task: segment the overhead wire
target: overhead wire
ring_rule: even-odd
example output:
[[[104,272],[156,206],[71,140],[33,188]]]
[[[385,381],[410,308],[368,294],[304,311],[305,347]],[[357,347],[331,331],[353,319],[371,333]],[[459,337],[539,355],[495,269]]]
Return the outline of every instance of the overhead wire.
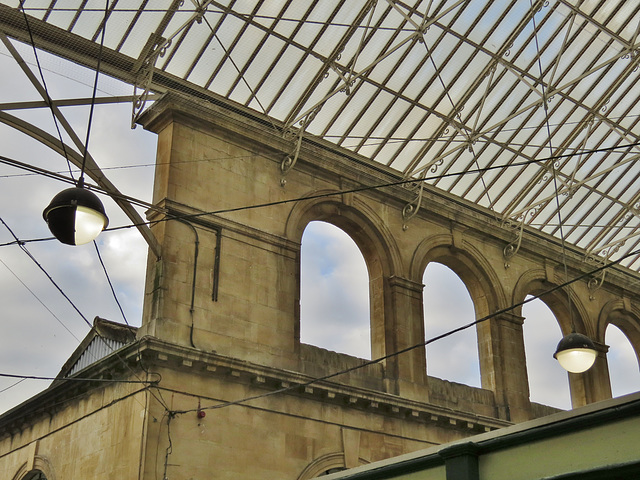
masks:
[[[104,402],[92,409],[71,420],[69,423],[65,422],[61,425],[50,428],[43,433],[32,438],[32,441],[37,442],[73,425],[83,421],[96,413],[107,409],[120,402],[124,401],[141,393],[149,391],[151,387],[148,385],[144,387],[127,393],[123,395],[115,398],[110,401]],[[57,407],[63,405],[71,399],[76,400],[84,397],[93,390],[90,389],[72,397],[46,404],[46,407],[36,407],[24,412],[20,415],[12,414],[9,418],[13,421],[18,421],[28,419],[31,421],[36,414],[44,412],[48,415],[51,415],[51,411]],[[4,451],[0,453],[0,460],[13,453],[12,451]],[[140,404],[140,401],[136,399]]]
[[[550,156],[553,156],[553,148],[552,135],[550,125],[550,114],[549,110],[546,85],[544,81],[544,74],[542,66],[540,46],[538,36],[538,29],[535,14],[532,17],[534,41],[536,48],[536,63],[538,67],[540,77],[539,80],[540,85],[545,119],[544,121],[546,129],[548,147]],[[561,256],[565,280],[569,279],[566,250],[566,244],[563,223],[562,211],[558,183],[558,174],[555,160],[550,160],[552,177],[551,182],[553,186],[556,212],[556,216],[558,220],[558,228],[561,246]],[[570,319],[571,333],[575,333],[574,313],[572,308],[571,291],[567,288],[567,302]],[[533,6],[532,0],[529,1],[532,10]],[[567,32],[569,34],[570,26]]]
[[[102,378],[90,377],[77,377],[73,376],[71,377],[65,377],[63,381],[76,382],[119,383],[124,384],[139,384],[152,385],[158,383],[159,381],[129,380],[123,380]],[[24,375],[4,373],[0,373],[0,377],[7,378],[12,378],[26,380],[43,380],[52,381],[61,379],[57,377],[40,376],[32,375]]]
[[[495,165],[457,172],[436,175],[425,178],[428,180],[433,180],[443,178],[447,176],[461,176],[467,174],[485,173],[491,170],[523,166],[530,164],[544,163],[550,160],[555,160],[577,156],[609,152],[621,149],[627,149],[636,146],[640,146],[640,141],[608,147],[601,147],[593,149],[576,151],[571,153],[559,154],[539,159],[531,159],[499,165]],[[191,164],[214,161],[219,162],[225,160],[235,160],[254,157],[256,155],[251,154],[249,155],[237,155],[226,157],[192,159],[180,161],[162,162],[158,162],[142,164],[135,164],[101,167],[97,170],[103,171],[118,170],[138,168],[148,168],[166,165]],[[0,155],[0,163],[4,163],[11,166],[29,171],[29,174],[14,174],[0,175],[0,178],[7,178],[34,175],[41,175],[50,177],[71,184],[74,180],[64,176],[61,171],[53,171],[41,168]],[[84,171],[94,171],[97,169],[87,168]],[[412,181],[422,181],[422,179],[416,178]],[[97,185],[92,188],[100,188]],[[424,141],[424,139],[419,139],[419,141]]]
[[[44,303],[39,297],[12,269],[0,258],[0,263],[2,263],[7,269],[31,294],[63,327],[72,337],[79,343],[81,341],[65,323]]]
[[[89,328],[93,328],[92,324],[84,315],[71,299],[64,291],[35,257],[31,253],[26,247],[26,245],[21,241],[1,216],[0,219],[0,223],[2,223],[14,239],[16,243],[20,248],[28,257],[46,276],[52,284],[67,301],[89,327]]]
[[[95,105],[95,101],[97,93],[97,89],[103,53],[107,19],[109,14],[109,0],[105,0],[104,17],[99,29],[101,32],[101,37],[95,73],[95,77],[92,94],[85,141],[80,176],[78,182],[79,187],[83,186],[84,182],[84,174],[88,153],[90,136]]]
[[[100,264],[104,273],[109,286],[113,297],[120,311],[124,321],[127,326],[131,328],[131,326],[128,321],[125,314],[121,304],[118,298],[105,265],[101,255],[100,250],[96,241],[94,240],[93,242],[97,255]]]
[[[104,16],[99,28],[101,35],[100,47],[95,74],[92,97],[89,114],[81,168],[77,186],[84,187],[84,172],[86,163],[96,96],[106,29],[106,24],[109,12],[109,1],[105,0]],[[21,0],[19,6],[22,12],[29,35],[30,41],[42,83],[45,101],[49,106],[68,166],[71,179],[71,183],[75,184],[70,162],[64,141],[58,124],[56,112],[45,80],[28,17],[24,9],[24,0]],[[91,329],[95,328],[70,298],[55,281],[52,277],[28,250],[4,220],[0,217],[0,220],[14,238],[16,242],[27,256],[32,260]],[[96,249],[101,263],[115,298],[115,293],[96,243]],[[111,351],[114,350],[96,329],[96,334]],[[124,317],[124,313],[116,296],[116,301]],[[60,179],[61,175],[52,175]],[[50,176],[53,172],[47,172]],[[125,316],[125,323],[128,323]]]
[[[0,394],[5,392],[17,386],[26,380],[26,378],[22,378],[16,382],[0,390]]]
[[[51,98],[49,92],[36,48],[35,42],[28,17],[24,7],[25,0],[20,0],[19,4],[19,8],[22,12],[25,23],[36,62],[37,67],[41,80],[45,98],[44,99],[50,109],[56,130],[62,146],[63,152],[69,171],[71,177],[73,177],[71,169],[71,164],[68,153],[62,139],[62,135],[53,103]]]
[[[81,341],[73,332],[42,300],[2,259],[0,261],[7,269],[31,294],[53,317],[79,344]],[[19,384],[26,379],[33,379],[33,376],[26,376],[19,381],[1,390],[0,389],[0,394]],[[95,361],[99,360],[90,350],[89,353]],[[11,376],[6,374],[0,374],[0,377],[5,376]],[[43,378],[47,380],[51,378]]]
[[[71,183],[76,184],[65,144],[62,137],[53,103],[46,83],[27,15],[24,9],[24,0],[21,0],[20,5],[25,21],[42,84],[43,94],[46,103],[50,108],[64,155],[66,159],[71,179],[66,179],[52,172],[43,172],[48,176]],[[104,18],[100,27],[101,33],[100,48],[96,70],[86,135],[79,179],[77,185],[82,187],[84,183],[84,174],[88,152],[88,148],[97,89],[108,14],[109,1],[105,0]],[[93,325],[89,321],[75,304],[31,253],[1,217],[1,221],[27,256],[32,260],[91,329],[93,329]],[[99,251],[97,244],[95,244],[98,256],[117,304],[120,309],[124,319],[128,326],[128,322],[118,299]],[[96,334],[113,353],[113,349],[96,329]],[[32,166],[28,166],[33,172],[42,173],[42,170]],[[135,374],[132,369],[117,355],[116,356]],[[165,405],[162,401],[158,399],[159,403]],[[54,318],[58,319],[54,314]]]
[[[550,160],[550,158],[537,160],[528,160],[520,162],[515,162],[505,165],[494,165],[480,169],[469,169],[462,172],[449,172],[441,174],[429,176],[422,179],[407,179],[388,182],[380,184],[358,187],[322,193],[258,204],[241,206],[204,212],[177,214],[165,217],[161,219],[144,222],[145,225],[154,225],[161,222],[179,219],[189,219],[212,215],[217,215],[221,214],[279,205],[301,201],[325,198],[352,193],[358,193],[373,190],[410,184],[416,184],[433,180],[437,178],[441,178],[471,174],[481,173],[485,171],[530,165]],[[104,231],[112,231],[140,226],[136,224],[124,225],[126,226],[111,227]],[[575,154],[561,154],[551,158],[562,158]],[[632,145],[640,145],[639,141]]]
[[[255,208],[265,206],[276,205],[280,203],[284,203],[303,200],[307,200],[311,198],[318,198],[316,197],[301,197],[303,198],[289,200],[285,202],[272,203],[255,206],[241,207],[236,209],[230,210],[219,211],[202,213],[195,215],[186,215],[179,217],[183,219],[192,218],[195,216],[216,214],[229,212],[230,211],[238,211],[251,208]],[[172,417],[172,413],[169,413],[169,420],[167,426],[167,434],[169,438],[169,446],[166,453],[167,459],[170,452],[172,446],[171,443],[171,436],[169,430],[169,424]],[[464,328],[468,328],[478,323],[483,319],[477,321],[452,331],[445,336],[452,334],[457,332]],[[445,335],[441,335],[414,347],[412,348],[416,348],[423,345],[426,345],[431,342],[439,339],[444,337]],[[369,187],[372,188],[382,188],[395,185],[401,185],[402,183],[397,183],[393,184],[382,185],[375,187]],[[464,172],[467,173],[478,173],[486,171],[489,171],[489,169],[482,169],[478,168],[475,172]],[[409,180],[403,183],[416,183],[418,181],[414,179],[413,180]],[[377,360],[376,358],[376,362],[382,361],[383,359],[392,357],[390,355]],[[108,281],[115,297],[115,292],[111,283],[109,279]],[[352,192],[363,191],[367,189],[357,189]],[[167,217],[166,220],[176,219],[176,217]],[[166,477],[166,472],[167,462],[165,458],[165,475]],[[124,318],[124,313],[119,303],[118,304]],[[278,20],[283,21],[290,20],[288,19],[278,18]],[[332,194],[334,195],[345,193],[349,192],[340,192],[337,193]],[[100,258],[100,254],[96,243],[96,249]],[[485,191],[487,192],[487,196],[490,195],[488,191],[485,186]],[[298,388],[302,385],[297,385],[291,388]],[[232,404],[236,404],[235,402],[233,403],[228,403],[224,406]],[[485,320],[493,317],[493,313],[491,317],[486,317]],[[318,379],[313,382],[321,381],[323,379]],[[399,355],[402,351],[392,355]],[[108,275],[105,268],[105,274],[106,274],[108,279]],[[564,238],[561,239],[564,245]],[[515,164],[508,166],[517,166]],[[151,224],[156,222],[147,222]],[[342,374],[343,373],[338,373],[334,375]],[[133,9],[130,11],[138,11]],[[293,19],[290,21],[298,21]],[[324,377],[324,379],[332,377]],[[515,309],[515,306],[510,307]],[[183,413],[181,412],[173,412],[176,413]],[[484,182],[483,178],[480,179]],[[391,30],[397,30],[396,28]],[[104,29],[103,31],[103,37],[104,35]],[[87,132],[87,136],[90,134]],[[102,264],[102,259],[100,259],[100,260]],[[258,396],[253,398],[259,398]],[[54,10],[59,10],[57,9],[54,8]],[[275,18],[274,16],[270,18]],[[523,304],[527,302],[522,302]],[[72,175],[70,170],[70,174]],[[19,241],[16,239],[18,243]],[[562,230],[561,235],[562,237]],[[126,324],[126,317],[125,322]],[[97,77],[97,71],[96,74]],[[84,165],[83,168],[84,171]],[[103,266],[104,269],[104,263]],[[116,300],[117,303],[117,297]],[[97,79],[96,82],[97,84]],[[88,144],[88,139],[87,142]],[[86,154],[86,149],[85,152]],[[476,161],[477,163],[477,158]],[[556,190],[557,192],[557,187]],[[491,200],[490,203],[491,205]],[[562,224],[561,220],[560,221]],[[636,253],[638,252],[633,252]],[[345,373],[347,372],[342,372]]]
[[[95,328],[93,325],[86,317],[77,306],[58,284],[49,273],[31,253],[19,239],[2,217],[0,217],[0,221],[7,229],[14,238],[17,244],[21,249],[35,264],[45,275],[59,292],[63,296],[89,327],[91,331]],[[117,353],[100,333],[97,329],[95,329],[96,337],[100,339],[105,345],[116,357],[133,375],[137,377],[136,373]],[[156,397],[159,403],[166,408],[166,404],[160,399]],[[154,382],[149,380],[145,382],[141,380],[141,382],[150,384]],[[65,380],[73,377],[64,377]],[[150,373],[145,371],[147,375]]]
[[[248,14],[239,14],[245,17],[250,17],[254,19],[283,22],[300,23],[300,19],[269,15],[259,14],[250,15]],[[78,8],[55,7],[29,7],[25,10],[32,12],[64,12],[77,13]],[[336,22],[328,22],[319,20],[305,19],[304,23],[308,25],[329,25],[333,27],[350,28],[354,28],[351,24]],[[140,9],[126,8],[116,8],[111,9],[113,13],[138,13]],[[144,7],[144,13],[154,14],[159,13],[166,13],[170,10]],[[82,12],[93,12],[102,13],[104,10],[93,7],[84,7]],[[182,8],[179,12],[195,14],[201,11],[193,8]],[[381,31],[388,31],[395,32],[399,29],[382,25],[376,28]],[[223,10],[207,9],[207,12],[221,15],[227,13]],[[414,29],[406,28],[400,28],[401,31],[410,32]],[[357,24],[356,28],[361,29],[366,27]]]
[[[94,80],[89,113],[81,168],[78,181],[76,186],[84,187],[84,176],[89,147],[92,126],[99,80],[106,30],[106,26],[109,13],[109,0],[105,0],[104,14],[103,19],[98,28],[100,32],[100,42]],[[72,183],[75,183],[71,169],[71,165],[61,133],[58,125],[57,118],[40,63],[34,39],[24,7],[24,0],[21,0],[20,5],[29,35],[30,41],[43,85],[45,100],[49,106],[55,123],[61,145],[68,165]],[[130,327],[112,284],[105,265],[100,254],[99,247],[94,240],[94,245],[100,262],[115,300],[126,324]],[[26,249],[23,244],[21,247],[48,277],[60,292],[66,298],[85,321],[91,329],[93,326],[54,281],[51,277]],[[7,228],[17,241],[18,239],[3,220],[1,221]]]
[[[492,165],[484,168],[474,169],[469,169],[459,172],[449,172],[427,176],[422,179],[407,179],[360,187],[298,197],[276,201],[197,213],[174,214],[160,219],[141,223],[136,223],[108,228],[104,231],[114,231],[133,228],[143,225],[154,225],[165,221],[182,219],[186,220],[206,216],[280,205],[294,202],[324,198],[391,187],[430,181],[443,178],[471,174],[476,174],[498,169],[514,168],[551,161],[574,156],[579,153],[567,153],[544,158],[527,160],[501,165]],[[72,180],[57,173],[38,168],[5,157],[0,155],[0,163],[5,163],[18,168],[23,168],[61,181],[72,182]],[[152,204],[124,195],[115,195],[100,187],[91,185],[91,188],[119,198],[123,198],[132,203],[149,208],[157,208]],[[580,153],[579,154],[609,151],[636,146],[640,146],[640,141],[629,144],[600,148]],[[22,243],[52,240],[53,236],[41,239],[22,240]],[[13,245],[19,242],[15,241],[1,244],[0,247]]]

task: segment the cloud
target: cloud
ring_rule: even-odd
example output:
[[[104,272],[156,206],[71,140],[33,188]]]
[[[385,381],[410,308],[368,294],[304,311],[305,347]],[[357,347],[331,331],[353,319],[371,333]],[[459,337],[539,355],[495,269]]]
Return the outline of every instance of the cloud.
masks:
[[[562,337],[562,332],[554,315],[542,300],[534,300],[522,306],[522,314],[525,318],[523,327],[530,393],[530,401],[569,410],[571,405],[568,374],[553,357],[558,343]]]
[[[637,357],[630,342],[624,334],[615,326],[608,325],[605,335],[605,343],[611,347],[607,356],[612,392],[614,396],[618,396],[638,391],[640,390],[640,371]]]
[[[72,247],[53,241],[27,242],[26,248],[43,268],[46,274],[16,245],[0,247],[0,285],[2,307],[0,345],[0,373],[23,375],[55,376],[81,339],[86,335],[95,316],[123,321],[99,261],[93,244]],[[96,105],[89,150],[108,177],[124,194],[150,201],[155,157],[155,135],[142,129],[130,130],[131,104]],[[51,236],[41,213],[56,193],[70,186],[64,183],[0,164],[0,216],[20,240],[47,238]],[[128,320],[135,325],[140,325],[146,260],[146,244],[136,229],[101,233],[98,242],[103,260]],[[64,157],[17,130],[0,123],[0,143],[3,156],[69,176]],[[54,99],[90,96],[93,77],[85,70],[42,53],[47,84]],[[39,100],[39,96],[7,53],[5,47],[0,45],[0,102]],[[0,413],[48,386],[48,381],[26,380],[10,388],[18,379],[0,378]],[[13,110],[8,113],[28,120],[57,137],[49,109]],[[63,112],[83,141],[87,127],[89,106],[62,108]],[[113,226],[130,224],[129,220],[108,197],[101,196]],[[0,223],[0,244],[15,240],[8,229]],[[67,77],[53,74],[47,67],[61,69]],[[28,59],[33,57],[28,47],[19,46]],[[52,284],[47,275],[51,276],[70,301]],[[127,86],[115,94],[131,93],[131,87]],[[114,81],[108,80],[107,87],[113,90]],[[134,169],[131,165],[151,165]],[[78,169],[73,166],[74,176],[78,177]]]
[[[305,230],[302,241],[301,274],[301,341],[339,352],[369,359],[371,355],[370,340],[369,288],[367,268],[361,253],[353,240],[341,229],[325,222],[311,222]]]
[[[437,263],[430,263],[426,269],[423,278],[424,287],[423,300],[426,339],[430,339],[474,321],[475,317],[473,304],[465,286],[455,273],[445,266]],[[481,385],[476,329],[473,327],[457,333],[447,338],[441,339],[427,346],[427,373],[436,377],[477,387]]]

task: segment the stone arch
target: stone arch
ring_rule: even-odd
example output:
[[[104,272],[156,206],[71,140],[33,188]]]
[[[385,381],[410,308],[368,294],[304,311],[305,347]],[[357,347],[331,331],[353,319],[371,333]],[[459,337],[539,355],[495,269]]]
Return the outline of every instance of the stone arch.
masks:
[[[572,320],[577,332],[584,334],[597,341],[596,333],[590,321],[587,311],[582,300],[572,288],[568,290],[568,296],[566,289],[557,288],[560,283],[554,278],[549,279],[547,272],[543,269],[532,269],[521,275],[516,283],[512,293],[512,305],[518,305],[513,310],[513,314],[522,317],[522,303],[528,295],[538,296],[549,308],[553,313],[564,335],[570,333],[572,328]],[[572,299],[569,310],[568,298]]]
[[[441,263],[454,271],[466,286],[473,301],[477,318],[482,317],[496,310],[506,306],[506,297],[499,278],[489,261],[469,242],[462,241],[460,245],[454,245],[453,235],[442,234],[430,237],[422,241],[414,253],[410,268],[410,277],[413,281],[421,282],[423,274],[429,262],[436,262]]]
[[[365,260],[369,277],[370,318],[371,332],[371,352],[372,358],[382,357],[388,353],[399,350],[391,333],[398,329],[390,325],[394,322],[390,313],[392,302],[389,291],[389,278],[402,271],[401,255],[393,236],[385,224],[370,207],[356,197],[348,197],[348,203],[342,202],[343,196],[334,196],[300,201],[294,206],[286,222],[285,233],[288,239],[300,243],[305,227],[312,221],[317,220],[333,224],[347,233],[357,245]],[[298,313],[296,324],[297,339],[299,339],[300,318]],[[320,191],[313,194],[333,194],[335,191]],[[299,304],[299,285],[295,301]]]
[[[332,469],[344,469],[345,465],[344,454],[341,452],[337,452],[324,455],[318,458],[312,462],[302,471],[297,480],[307,480],[315,478]]]
[[[31,466],[27,461],[21,466],[11,480],[31,480],[34,475],[41,473],[48,480],[56,480],[55,473],[50,461],[46,458],[37,454],[33,459],[33,463]]]
[[[286,221],[285,234],[288,239],[299,242],[306,227],[311,221],[323,221],[331,223],[345,231],[351,237],[362,252],[369,269],[373,267],[383,275],[390,276],[402,271],[402,264],[400,252],[393,236],[386,225],[370,207],[355,196],[348,203],[342,202],[342,196],[336,191],[330,190],[314,191],[309,195],[335,194],[335,197],[319,198],[298,201],[291,211]],[[379,269],[374,264],[370,266],[371,256],[379,256]]]
[[[371,360],[371,317],[369,288],[370,284],[369,272],[360,249],[350,236],[342,229],[332,224],[321,221],[312,221],[305,228],[300,249],[300,342],[310,344],[334,352]]]
[[[422,307],[426,346],[425,351],[428,378],[435,377],[451,383],[458,383],[473,387],[481,387],[481,372],[479,360],[478,331],[475,325],[464,329],[444,338],[438,339],[439,335],[445,334],[453,329],[474,321],[476,317],[474,304],[465,285],[457,274],[445,265],[437,262],[429,262],[423,275]],[[432,343],[434,337],[438,340]]]
[[[451,269],[464,283],[473,301],[476,319],[483,318],[506,306],[507,299],[500,279],[491,264],[483,254],[469,242],[456,233],[435,235],[422,241],[414,253],[411,265],[411,280],[421,279],[429,262],[441,263]],[[506,321],[501,317],[477,324],[479,364],[482,387],[495,392],[498,404],[505,407],[498,413],[508,419],[518,418],[517,408],[525,413],[528,407],[519,397],[525,397],[520,386],[512,387],[508,385],[508,377],[505,367],[507,358],[513,357],[514,353],[507,350],[512,343],[507,336],[511,331],[504,331],[505,327],[500,322]],[[509,397],[509,389],[517,391],[512,397],[518,396],[518,400]],[[518,406],[507,407],[511,404]]]
[[[576,288],[556,288],[562,283],[553,272],[546,269],[532,269],[521,275],[513,290],[513,305],[523,302],[528,294],[536,296],[545,303],[554,315],[563,335],[569,334],[574,327],[576,332],[584,334],[593,340],[598,350],[599,354],[593,367],[583,374],[572,374],[568,376],[572,406],[574,408],[611,397],[611,393],[605,351],[596,330],[597,319],[590,317],[587,308],[582,299],[576,292]],[[522,309],[520,305],[513,310],[516,314],[521,315]]]
[[[346,466],[344,453],[340,452],[335,452],[324,455],[311,462],[301,473],[296,480],[308,480],[322,476],[328,472],[333,473],[332,470],[337,471],[346,469]],[[358,465],[365,465],[369,462],[362,458],[358,458]]]
[[[640,365],[640,309],[627,303],[622,299],[618,300],[611,300],[604,305],[600,312],[597,323],[597,335],[596,340],[601,343],[604,343],[606,330],[609,324],[616,326],[622,331],[632,345]]]

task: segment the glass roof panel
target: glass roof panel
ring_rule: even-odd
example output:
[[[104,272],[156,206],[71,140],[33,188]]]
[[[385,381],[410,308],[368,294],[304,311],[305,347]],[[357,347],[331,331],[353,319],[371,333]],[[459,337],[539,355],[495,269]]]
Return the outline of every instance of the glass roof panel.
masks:
[[[305,136],[318,136],[396,170],[403,177],[428,177],[430,185],[492,209],[499,219],[516,219],[526,213],[526,223],[558,237],[551,164],[554,160],[560,184],[562,214],[567,217],[569,238],[583,248],[593,248],[629,238],[623,248],[640,246],[640,223],[634,216],[639,186],[637,160],[640,148],[628,146],[640,143],[639,23],[640,5],[636,0],[510,0],[379,2],[255,0],[202,1],[203,9],[197,12],[194,2],[118,0],[107,22],[106,37],[110,75],[153,91],[193,89],[247,105],[276,125],[297,126],[306,118]],[[45,47],[55,54],[94,68],[105,0],[26,0],[25,7]],[[0,5],[21,14],[18,0],[0,0]],[[440,178],[436,175],[466,171],[468,175]],[[156,69],[152,78],[145,75],[147,64]],[[478,174],[476,168],[501,167]]]
[[[22,7],[27,11],[29,15],[39,19],[43,19],[47,14],[47,10],[51,7],[52,0],[34,0],[27,3],[29,4]],[[77,10],[78,6],[79,0],[74,0],[70,6],[71,11]],[[22,3],[20,0],[16,0],[14,1],[8,2],[9,5],[16,8]],[[104,4],[101,8],[104,8]]]
[[[144,11],[137,15],[132,15],[128,24],[130,30],[126,36],[121,39],[119,51],[132,58],[138,58],[150,37],[151,33],[156,31],[161,23],[165,15],[161,8],[153,11]],[[119,12],[116,16],[115,12],[113,18],[123,18]],[[162,3],[168,3],[163,0]]]
[[[60,27],[66,31],[70,26],[77,14],[77,9],[81,2],[81,0],[75,0],[77,1],[68,3],[76,4],[67,9],[53,10],[47,16],[47,22]],[[47,15],[46,11],[36,13],[29,2],[28,12],[39,18],[43,18],[44,15]],[[124,23],[125,27],[128,23],[125,19]]]

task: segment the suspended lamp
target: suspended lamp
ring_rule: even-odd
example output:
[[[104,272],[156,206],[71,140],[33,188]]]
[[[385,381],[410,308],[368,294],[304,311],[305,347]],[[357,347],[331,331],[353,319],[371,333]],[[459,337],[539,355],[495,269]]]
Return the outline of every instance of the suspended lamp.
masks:
[[[580,373],[586,371],[594,364],[597,354],[596,348],[590,338],[580,333],[572,332],[562,338],[558,345],[554,356],[564,369],[572,373]]]
[[[83,182],[79,181],[76,187],[66,189],[57,194],[43,212],[43,216],[51,232],[60,242],[70,245],[80,245],[93,241],[108,225],[108,221],[103,204],[95,194],[84,188]]]
[[[89,142],[95,103],[106,29],[106,24],[109,13],[109,0],[105,0],[104,18],[100,27],[101,31],[101,39],[96,68],[84,150],[80,175],[75,187],[64,190],[55,196],[47,208],[43,212],[43,216],[48,225],[51,232],[60,242],[70,245],[81,245],[93,241],[108,225],[108,221],[103,204],[96,195],[84,188],[84,176],[89,146]]]

